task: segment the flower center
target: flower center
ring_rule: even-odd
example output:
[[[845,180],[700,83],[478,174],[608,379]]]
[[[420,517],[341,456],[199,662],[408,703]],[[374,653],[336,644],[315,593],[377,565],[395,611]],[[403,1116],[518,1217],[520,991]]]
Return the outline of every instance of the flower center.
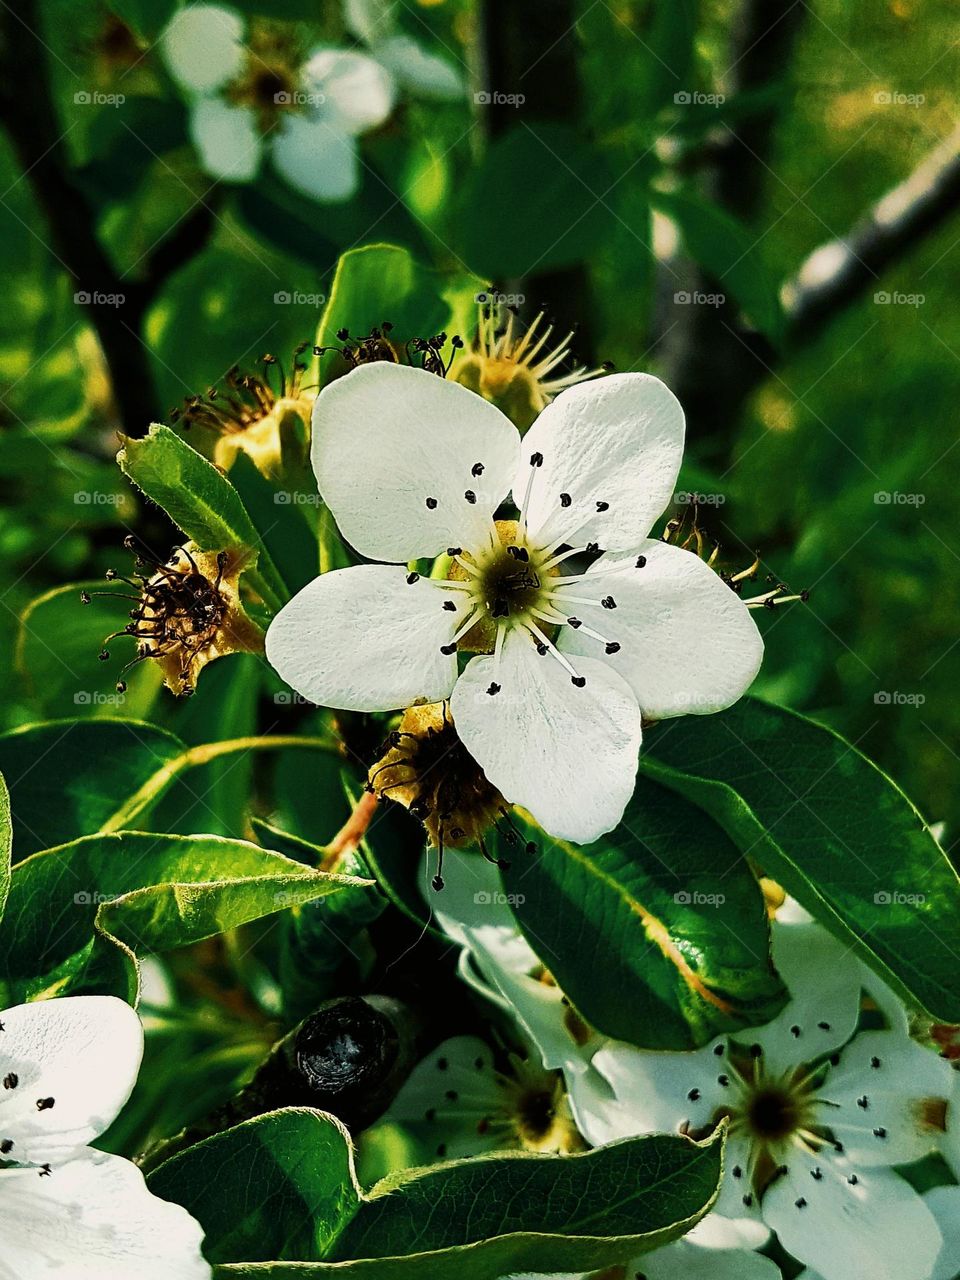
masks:
[[[550,603],[550,579],[557,577],[558,569],[550,563],[553,557],[524,544],[521,526],[515,521],[496,521],[497,543],[480,551],[465,553],[457,547],[450,578],[468,584],[476,623],[456,643],[463,652],[493,653],[500,626],[523,626],[546,620],[549,634],[557,630],[545,612]]]
[[[776,1141],[787,1138],[797,1129],[801,1111],[798,1101],[785,1089],[777,1087],[760,1088],[749,1100],[746,1109],[746,1122],[753,1133],[759,1140]]]
[[[562,1081],[556,1073],[546,1072],[528,1062],[512,1058],[516,1078],[510,1083],[508,1108],[516,1144],[526,1151],[570,1153],[583,1148],[583,1141],[574,1123]]]
[[[296,45],[287,34],[269,27],[254,27],[250,34],[246,62],[236,80],[226,88],[226,97],[235,105],[249,108],[254,112],[258,130],[265,135],[270,132],[282,113],[300,109],[306,104],[307,96],[298,92],[300,57]]]

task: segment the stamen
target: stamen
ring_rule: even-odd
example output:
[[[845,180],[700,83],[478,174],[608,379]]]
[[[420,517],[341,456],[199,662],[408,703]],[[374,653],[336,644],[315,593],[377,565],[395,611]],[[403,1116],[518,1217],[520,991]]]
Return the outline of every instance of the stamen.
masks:
[[[530,459],[530,468],[523,498],[520,508],[520,529],[525,533],[527,528],[529,504],[534,481],[538,468],[542,465],[543,457],[541,453],[534,453]]]
[[[458,643],[474,626],[478,620],[481,610],[479,605],[475,605],[449,642],[440,646],[440,652],[448,656],[455,653]]]
[[[472,577],[478,578],[483,575],[481,569],[475,564],[465,559],[464,554],[455,554],[452,558],[457,563]]]
[[[541,646],[545,646],[547,651],[554,657],[569,674],[574,685],[581,688],[586,685],[586,678],[580,675],[565,656],[553,645],[543,631],[530,619],[525,624],[527,630],[531,632],[538,644],[538,651]]]

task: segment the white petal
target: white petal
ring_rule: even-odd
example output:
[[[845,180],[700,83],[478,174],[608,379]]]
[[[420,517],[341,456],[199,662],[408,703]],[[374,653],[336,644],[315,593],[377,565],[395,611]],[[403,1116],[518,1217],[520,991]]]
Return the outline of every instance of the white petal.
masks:
[[[197,94],[210,93],[222,87],[239,72],[245,58],[244,35],[244,21],[236,11],[215,5],[193,4],[181,9],[168,24],[160,39],[160,52],[171,73],[185,89]]]
[[[770,1230],[759,1218],[725,1217],[711,1210],[685,1237],[692,1242],[714,1249],[755,1249],[763,1247],[770,1238]],[[739,1212],[743,1213],[742,1200]]]
[[[484,1153],[508,1144],[504,1130],[492,1127],[490,1122],[505,1115],[507,1099],[488,1046],[475,1036],[453,1037],[442,1043],[414,1068],[384,1117],[385,1121],[401,1124],[427,1144],[439,1158],[456,1159]]]
[[[394,100],[393,80],[387,70],[371,57],[354,51],[330,47],[315,49],[301,70],[301,83],[305,92],[322,97],[318,110],[324,119],[339,132],[355,135],[377,126],[389,116]]]
[[[627,1275],[642,1274],[648,1280],[780,1280],[781,1274],[776,1264],[768,1258],[745,1249],[715,1249],[698,1246],[687,1238],[643,1255],[627,1266]]]
[[[41,1178],[35,1169],[0,1175],[0,1232],[3,1236],[1,1274],[21,1280],[181,1280],[207,1280],[212,1271],[200,1253],[202,1230],[185,1209],[150,1194],[141,1173],[132,1163],[117,1156],[92,1151],[68,1163],[54,1166],[49,1175]]]
[[[586,1135],[595,1144],[613,1139],[655,1132],[677,1132],[683,1125],[697,1131],[710,1126],[718,1109],[725,1101],[724,1087],[719,1084],[717,1076],[730,1073],[726,1057],[727,1041],[722,1037],[702,1049],[691,1052],[671,1053],[643,1050],[618,1042],[611,1042],[599,1049],[592,1059],[592,1065],[610,1083],[619,1108],[619,1119],[602,1137],[591,1133]]]
[[[573,1018],[560,990],[554,985],[539,981],[531,972],[497,962],[494,952],[487,945],[491,940],[491,931],[481,928],[468,931],[470,952],[486,979],[505,1000],[530,1041],[539,1050],[543,1064],[547,1069],[561,1069],[574,1074],[586,1068],[590,1055],[597,1042],[577,1019]],[[534,956],[536,968],[541,967]]]
[[[443,593],[421,577],[410,583],[405,569],[399,566],[365,565],[325,573],[299,592],[274,618],[266,637],[266,658],[283,679],[302,695],[316,704],[347,710],[372,712],[400,709],[418,701],[435,702],[448,697],[456,678],[456,657],[439,651],[453,633],[452,614],[442,610]]]
[[[889,1028],[908,1034],[910,1020],[908,1010],[902,999],[871,969],[861,962],[861,979],[863,988],[883,1015]]]
[[[385,37],[393,31],[395,25],[394,6],[393,0],[344,0],[343,9],[344,22],[349,32],[364,43],[371,44],[376,40]]]
[[[312,460],[320,491],[347,540],[363,555],[376,559],[404,561],[439,554],[451,546],[478,547],[486,544],[492,514],[506,495],[519,453],[519,435],[510,421],[494,406],[462,386],[425,371],[381,362],[363,366],[336,380],[319,394],[313,410]]]
[[[960,1072],[954,1071],[954,1088],[948,1105],[946,1119],[947,1126],[946,1133],[941,1137],[940,1147],[941,1153],[957,1179],[960,1180]]]
[[[816,1270],[826,1280],[928,1280],[941,1246],[941,1236],[933,1215],[916,1192],[899,1175],[888,1169],[864,1169],[822,1153],[816,1157],[798,1149],[791,1157],[788,1170],[767,1189],[763,1202],[763,1217],[789,1252]]]
[[[13,1140],[9,1160],[37,1163],[62,1159],[102,1134],[118,1114],[134,1086],[142,1055],[143,1035],[139,1018],[127,1004],[112,996],[77,996],[19,1005],[0,1014],[0,1061],[4,1078],[0,1094],[0,1138]]]
[[[625,550],[639,544],[673,496],[683,451],[684,415],[678,401],[662,382],[647,374],[628,373],[612,375],[567,389],[543,410],[524,439],[523,462],[514,481],[514,500],[521,505],[529,479],[528,457],[542,453],[543,462],[536,472],[526,512],[531,535],[544,546],[561,538],[578,546],[594,541],[604,550]],[[608,503],[607,509],[598,513],[597,503]]]
[[[822,1113],[823,1121],[836,1133],[853,1164],[897,1165],[911,1163],[935,1149],[943,1132],[938,1123],[945,1111],[936,1101],[950,1099],[954,1085],[954,1070],[933,1052],[908,1039],[902,1032],[878,1031],[859,1033],[845,1049],[836,1068],[830,1071],[817,1094],[831,1104]],[[929,1100],[933,1108],[924,1107]]]
[[[260,163],[262,143],[253,111],[245,107],[232,105],[218,98],[200,99],[191,110],[191,133],[204,169],[213,176],[225,181],[246,182],[255,178]]]
[[[292,114],[286,117],[272,142],[272,155],[276,168],[291,186],[311,199],[333,202],[349,199],[359,187],[359,162],[356,143],[352,136],[321,118]]]
[[[550,655],[541,656],[527,633],[514,630],[507,636],[501,656],[473,658],[454,689],[451,708],[460,737],[492,783],[507,799],[528,809],[549,834],[586,844],[617,825],[634,789],[640,741],[640,717],[636,699],[623,679],[597,659],[581,659],[576,668],[587,685],[576,688],[569,673]]]
[[[410,92],[429,99],[453,101],[464,98],[465,93],[464,79],[452,63],[443,57],[429,52],[417,41],[405,34],[397,34],[381,40],[375,44],[373,51],[377,59],[393,76],[399,85]]]
[[[774,1020],[737,1036],[746,1043],[757,1043],[761,1045],[773,1070],[784,1070],[797,1063],[810,1061],[837,1049],[851,1038],[858,1022],[860,1005],[860,967],[850,948],[843,946],[819,924],[783,924],[777,919],[771,930],[773,960],[792,998]]]
[[[445,889],[438,893],[428,888],[434,866],[428,853],[422,867],[423,896],[434,911],[438,927],[465,948],[460,965],[461,976],[467,984],[519,1022],[530,1042],[539,1049],[545,1068],[583,1071],[600,1039],[572,1018],[561,991],[553,984],[541,982],[536,975],[544,968],[541,961],[520,932],[495,867],[473,854],[448,849],[444,862]]]
[[[953,1280],[960,1272],[960,1186],[940,1186],[927,1191],[923,1197],[924,1202],[936,1220],[943,1238],[943,1244],[930,1280]]]
[[[633,687],[645,717],[655,719],[684,714],[711,714],[735,703],[748,688],[759,670],[764,644],[749,610],[724,581],[695,554],[652,539],[643,543],[626,558],[602,555],[585,578],[568,588],[572,595],[597,600],[597,605],[575,605],[566,611],[558,594],[557,607],[578,617],[587,625],[621,646],[619,652],[604,658]],[[581,631],[565,626],[559,647],[569,654],[603,654],[602,646]],[[607,569],[622,563],[624,572],[610,575]],[[613,600],[616,608],[603,608],[599,600]],[[640,554],[646,559],[642,568],[636,566]]]

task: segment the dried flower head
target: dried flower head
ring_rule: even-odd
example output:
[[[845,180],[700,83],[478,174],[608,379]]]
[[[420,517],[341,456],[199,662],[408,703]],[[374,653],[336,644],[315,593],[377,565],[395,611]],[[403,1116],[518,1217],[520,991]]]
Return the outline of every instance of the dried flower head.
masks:
[[[81,594],[82,603],[90,603],[92,595],[112,595],[133,601],[130,623],[107,638],[106,643],[119,636],[131,636],[137,640],[137,655],[124,669],[151,658],[159,664],[167,686],[176,696],[193,693],[200,670],[216,658],[232,652],[263,652],[263,631],[245,612],[239,596],[239,577],[250,564],[250,553],[233,551],[203,552],[190,544],[177,548],[166,563],[139,554],[132,576],[125,577],[110,569],[107,574],[108,581],[124,584],[138,594],[111,591]],[[123,544],[130,550],[136,550],[135,540],[129,536]],[[111,656],[106,647],[99,656],[105,661]],[[127,686],[121,677],[116,687],[122,692]]]
[[[236,366],[225,377],[226,390],[211,386],[204,395],[190,398],[171,414],[172,420],[187,428],[196,427],[216,433],[213,461],[225,470],[229,469],[240,452],[245,452],[266,478],[277,479],[281,475],[285,455],[292,454],[302,461],[307,455],[310,417],[314,396],[303,388],[303,380],[307,367],[300,357],[308,344],[304,343],[295,348],[289,374],[277,356],[267,354],[262,357],[263,374],[243,372]]]
[[[485,840],[495,829],[510,846],[525,843],[529,852],[536,847],[523,839],[510,817],[509,806],[499,791],[490,783],[457,734],[447,703],[433,703],[407,708],[397,729],[388,736],[381,758],[370,769],[367,787],[380,798],[399,802],[424,825],[430,845],[438,851],[438,870],[433,882],[436,890],[443,888],[442,867],[444,848],[478,848],[488,861],[508,865],[490,854]]]

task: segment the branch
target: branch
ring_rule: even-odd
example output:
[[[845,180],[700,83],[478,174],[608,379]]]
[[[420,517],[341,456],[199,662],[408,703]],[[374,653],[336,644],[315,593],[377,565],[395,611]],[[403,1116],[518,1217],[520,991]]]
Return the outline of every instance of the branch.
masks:
[[[816,336],[839,311],[876,283],[878,276],[916,246],[922,238],[938,228],[952,214],[960,210],[960,127],[923,159],[910,176],[880,199],[845,237],[827,242],[814,251],[783,289],[789,336],[793,342],[807,341]]]
[[[789,94],[785,84],[806,10],[800,0],[744,0],[735,20],[728,55],[731,61],[721,86],[728,96],[751,94],[782,88],[782,95],[768,107],[749,115],[738,123],[736,132],[728,131],[713,153],[715,197],[720,205],[742,220],[749,221],[755,216],[765,187],[767,172],[759,158],[766,158],[770,153],[774,130]]]

